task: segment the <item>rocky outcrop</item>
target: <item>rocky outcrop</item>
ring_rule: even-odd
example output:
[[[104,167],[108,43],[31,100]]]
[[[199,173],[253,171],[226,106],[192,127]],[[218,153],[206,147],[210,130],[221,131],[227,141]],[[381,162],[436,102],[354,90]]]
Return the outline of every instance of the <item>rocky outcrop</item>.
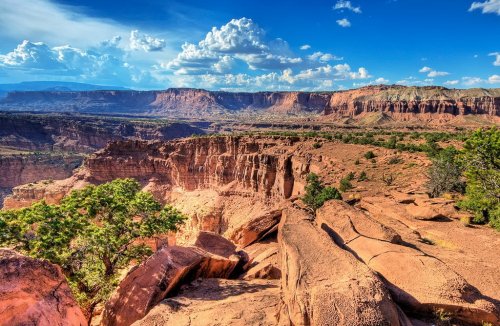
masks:
[[[101,324],[110,326],[115,325],[129,325],[145,316],[149,310],[170,294],[177,290],[182,284],[193,280],[199,277],[206,278],[228,278],[239,262],[239,257],[233,251],[234,245],[219,236],[201,234],[200,240],[194,242],[201,247],[164,247],[151,256],[143,263],[130,271],[126,277],[121,281],[118,288],[110,300],[106,303]],[[217,255],[222,254],[226,256]]]
[[[289,208],[284,211],[278,234],[283,275],[281,280],[283,307],[281,317],[289,320],[291,325],[399,325],[407,323],[405,319],[398,310],[397,306],[393,303],[385,286],[371,270],[349,253],[334,244],[325,233],[314,226],[310,217],[304,211],[294,208]]]
[[[33,259],[19,254],[11,250],[0,249],[0,325],[38,325],[42,326],[57,325],[74,326],[87,325],[87,321],[74,298],[64,276],[59,267],[43,260]]]
[[[218,326],[222,325],[243,326],[270,326],[278,324],[276,313],[279,303],[279,285],[277,281],[254,280],[250,281],[215,279],[205,279],[184,287],[178,295],[163,301],[155,307],[142,319],[132,325],[137,326],[169,325],[184,326]]]
[[[65,179],[72,175],[74,169],[80,166],[83,161],[83,157],[78,155],[29,154],[31,155],[18,155],[0,156],[0,188],[11,188],[19,185],[36,182],[42,180],[52,180]]]
[[[398,119],[409,119],[415,115],[420,115],[442,119],[446,119],[454,116],[473,115],[500,116],[500,89],[474,89],[466,90],[448,89],[441,87],[409,87],[392,85],[394,86],[371,86],[353,90],[334,92],[269,92],[247,93],[214,92],[198,89],[170,89],[162,91],[114,91],[50,92],[11,92],[0,103],[0,108],[5,110],[46,111],[92,113],[150,114],[174,117],[208,117],[217,114],[228,114],[253,112],[277,114],[308,114],[312,113],[334,117],[355,116],[368,113],[386,113]]]
[[[318,211],[316,220],[319,225],[330,234],[337,244],[344,247],[350,251],[370,268],[382,275],[395,301],[409,311],[430,315],[439,310],[465,322],[474,323],[489,322],[495,324],[500,322],[498,308],[494,302],[480,293],[460,276],[441,261],[414,248],[396,243],[395,231],[377,222],[363,212],[352,207],[341,201],[330,201]]]
[[[266,240],[266,241],[253,244],[245,248],[244,251],[248,256],[247,261],[243,268],[245,272],[239,277],[244,280],[261,279],[281,279],[281,269],[279,259],[279,248],[276,240]]]

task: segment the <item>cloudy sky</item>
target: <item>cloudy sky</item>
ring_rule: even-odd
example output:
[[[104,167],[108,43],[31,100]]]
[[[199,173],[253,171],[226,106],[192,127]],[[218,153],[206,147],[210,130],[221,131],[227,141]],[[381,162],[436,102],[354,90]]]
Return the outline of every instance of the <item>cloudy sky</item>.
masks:
[[[192,87],[219,90],[334,90],[359,87],[371,84],[435,85],[459,88],[482,87],[500,87],[500,0],[317,0],[262,1],[220,0],[130,0],[126,1],[78,0],[1,0],[0,8],[0,84],[39,80],[70,81],[144,89],[162,89],[170,87]]]

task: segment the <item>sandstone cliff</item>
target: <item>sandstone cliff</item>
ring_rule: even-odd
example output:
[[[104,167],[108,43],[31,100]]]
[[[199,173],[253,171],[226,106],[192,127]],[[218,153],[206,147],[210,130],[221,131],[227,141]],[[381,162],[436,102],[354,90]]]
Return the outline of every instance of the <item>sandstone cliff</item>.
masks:
[[[333,92],[269,92],[245,93],[215,92],[197,89],[170,89],[162,91],[105,91],[83,92],[13,92],[0,102],[0,110],[22,110],[66,112],[140,114],[174,117],[210,117],[217,114],[265,113],[275,115],[293,115],[314,114],[331,118],[352,117],[370,113],[385,113],[399,120],[417,119],[422,114],[424,119],[443,119],[448,120],[456,116],[477,115],[492,117],[500,117],[500,89],[474,89],[462,90],[439,87],[407,87],[406,86],[371,86],[353,90]]]

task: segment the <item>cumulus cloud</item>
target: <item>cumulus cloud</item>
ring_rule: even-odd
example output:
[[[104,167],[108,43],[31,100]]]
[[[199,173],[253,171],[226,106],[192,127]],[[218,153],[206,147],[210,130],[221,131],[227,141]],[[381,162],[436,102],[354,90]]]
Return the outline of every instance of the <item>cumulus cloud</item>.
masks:
[[[482,11],[482,13],[495,13],[500,16],[500,0],[486,0],[488,1],[480,2],[473,2],[469,10],[470,11],[478,10],[478,9]]]
[[[427,76],[432,78],[436,77],[440,77],[449,75],[449,73],[447,72],[442,71],[438,71],[430,67],[426,66],[425,66],[418,71],[421,73],[428,73]]]
[[[380,77],[376,79],[371,81],[366,82],[354,83],[353,84],[354,87],[362,87],[366,86],[375,85],[388,84],[389,82],[389,80],[382,77]]]
[[[139,34],[139,30],[133,30],[130,34],[129,40],[130,44],[130,48],[133,50],[143,50],[146,52],[158,51],[162,51],[165,47],[166,43],[164,39],[156,38],[152,36],[145,34]]]
[[[500,52],[493,52],[495,53],[490,53],[489,56],[493,56],[495,57],[495,61],[493,63],[494,66],[500,66]]]
[[[500,84],[500,75],[493,75],[485,79],[483,79],[479,77],[462,77],[461,81],[463,85],[470,86],[477,86],[481,84]]]
[[[352,5],[351,1],[348,1],[340,0],[334,5],[333,9],[336,10],[342,10],[346,9],[358,14],[361,14],[362,12],[360,6],[356,7]]]
[[[308,44],[303,44],[305,45],[300,46],[300,50],[307,50],[311,48],[312,47]]]
[[[491,84],[500,84],[500,75],[493,75],[488,78],[488,82]]]
[[[349,27],[351,26],[351,22],[346,18],[341,19],[336,21],[339,26],[344,27],[344,28]]]
[[[458,80],[450,80],[445,82],[444,81],[444,85],[455,85],[459,84],[460,81]]]
[[[0,69],[8,73],[12,71],[21,72],[28,76],[33,76],[46,78],[55,77],[67,80],[101,83],[122,84],[124,80],[131,83],[138,82],[145,82],[150,74],[135,67],[126,61],[126,54],[124,50],[118,47],[121,37],[115,37],[109,40],[102,42],[97,46],[83,49],[66,45],[51,47],[42,42],[31,42],[27,40],[20,43],[13,51],[0,56]]]

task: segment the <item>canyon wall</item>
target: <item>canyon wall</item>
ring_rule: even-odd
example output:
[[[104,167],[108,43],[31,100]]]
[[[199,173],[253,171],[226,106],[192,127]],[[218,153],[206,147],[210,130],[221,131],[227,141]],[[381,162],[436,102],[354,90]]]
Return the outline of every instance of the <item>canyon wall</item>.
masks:
[[[160,120],[156,121],[112,118],[100,118],[84,116],[56,115],[41,115],[0,113],[0,146],[32,151],[58,151],[84,153],[91,153],[105,146],[110,141],[126,139],[159,140],[165,140],[190,136],[194,134],[204,134],[202,130],[197,127],[183,123],[174,123]]]
[[[386,113],[399,119],[400,115],[417,115],[426,114],[449,117],[468,115],[480,115],[488,117],[500,117],[500,89],[473,89],[463,90],[438,87],[408,87],[407,86],[370,86],[352,90],[332,92],[268,92],[246,93],[215,92],[197,89],[170,89],[162,91],[103,91],[69,92],[11,92],[0,103],[0,110],[74,112],[102,114],[118,113],[136,115],[152,115],[174,117],[210,117],[216,114],[233,114],[253,112],[280,115],[314,114],[330,118],[351,117],[373,112]]]

